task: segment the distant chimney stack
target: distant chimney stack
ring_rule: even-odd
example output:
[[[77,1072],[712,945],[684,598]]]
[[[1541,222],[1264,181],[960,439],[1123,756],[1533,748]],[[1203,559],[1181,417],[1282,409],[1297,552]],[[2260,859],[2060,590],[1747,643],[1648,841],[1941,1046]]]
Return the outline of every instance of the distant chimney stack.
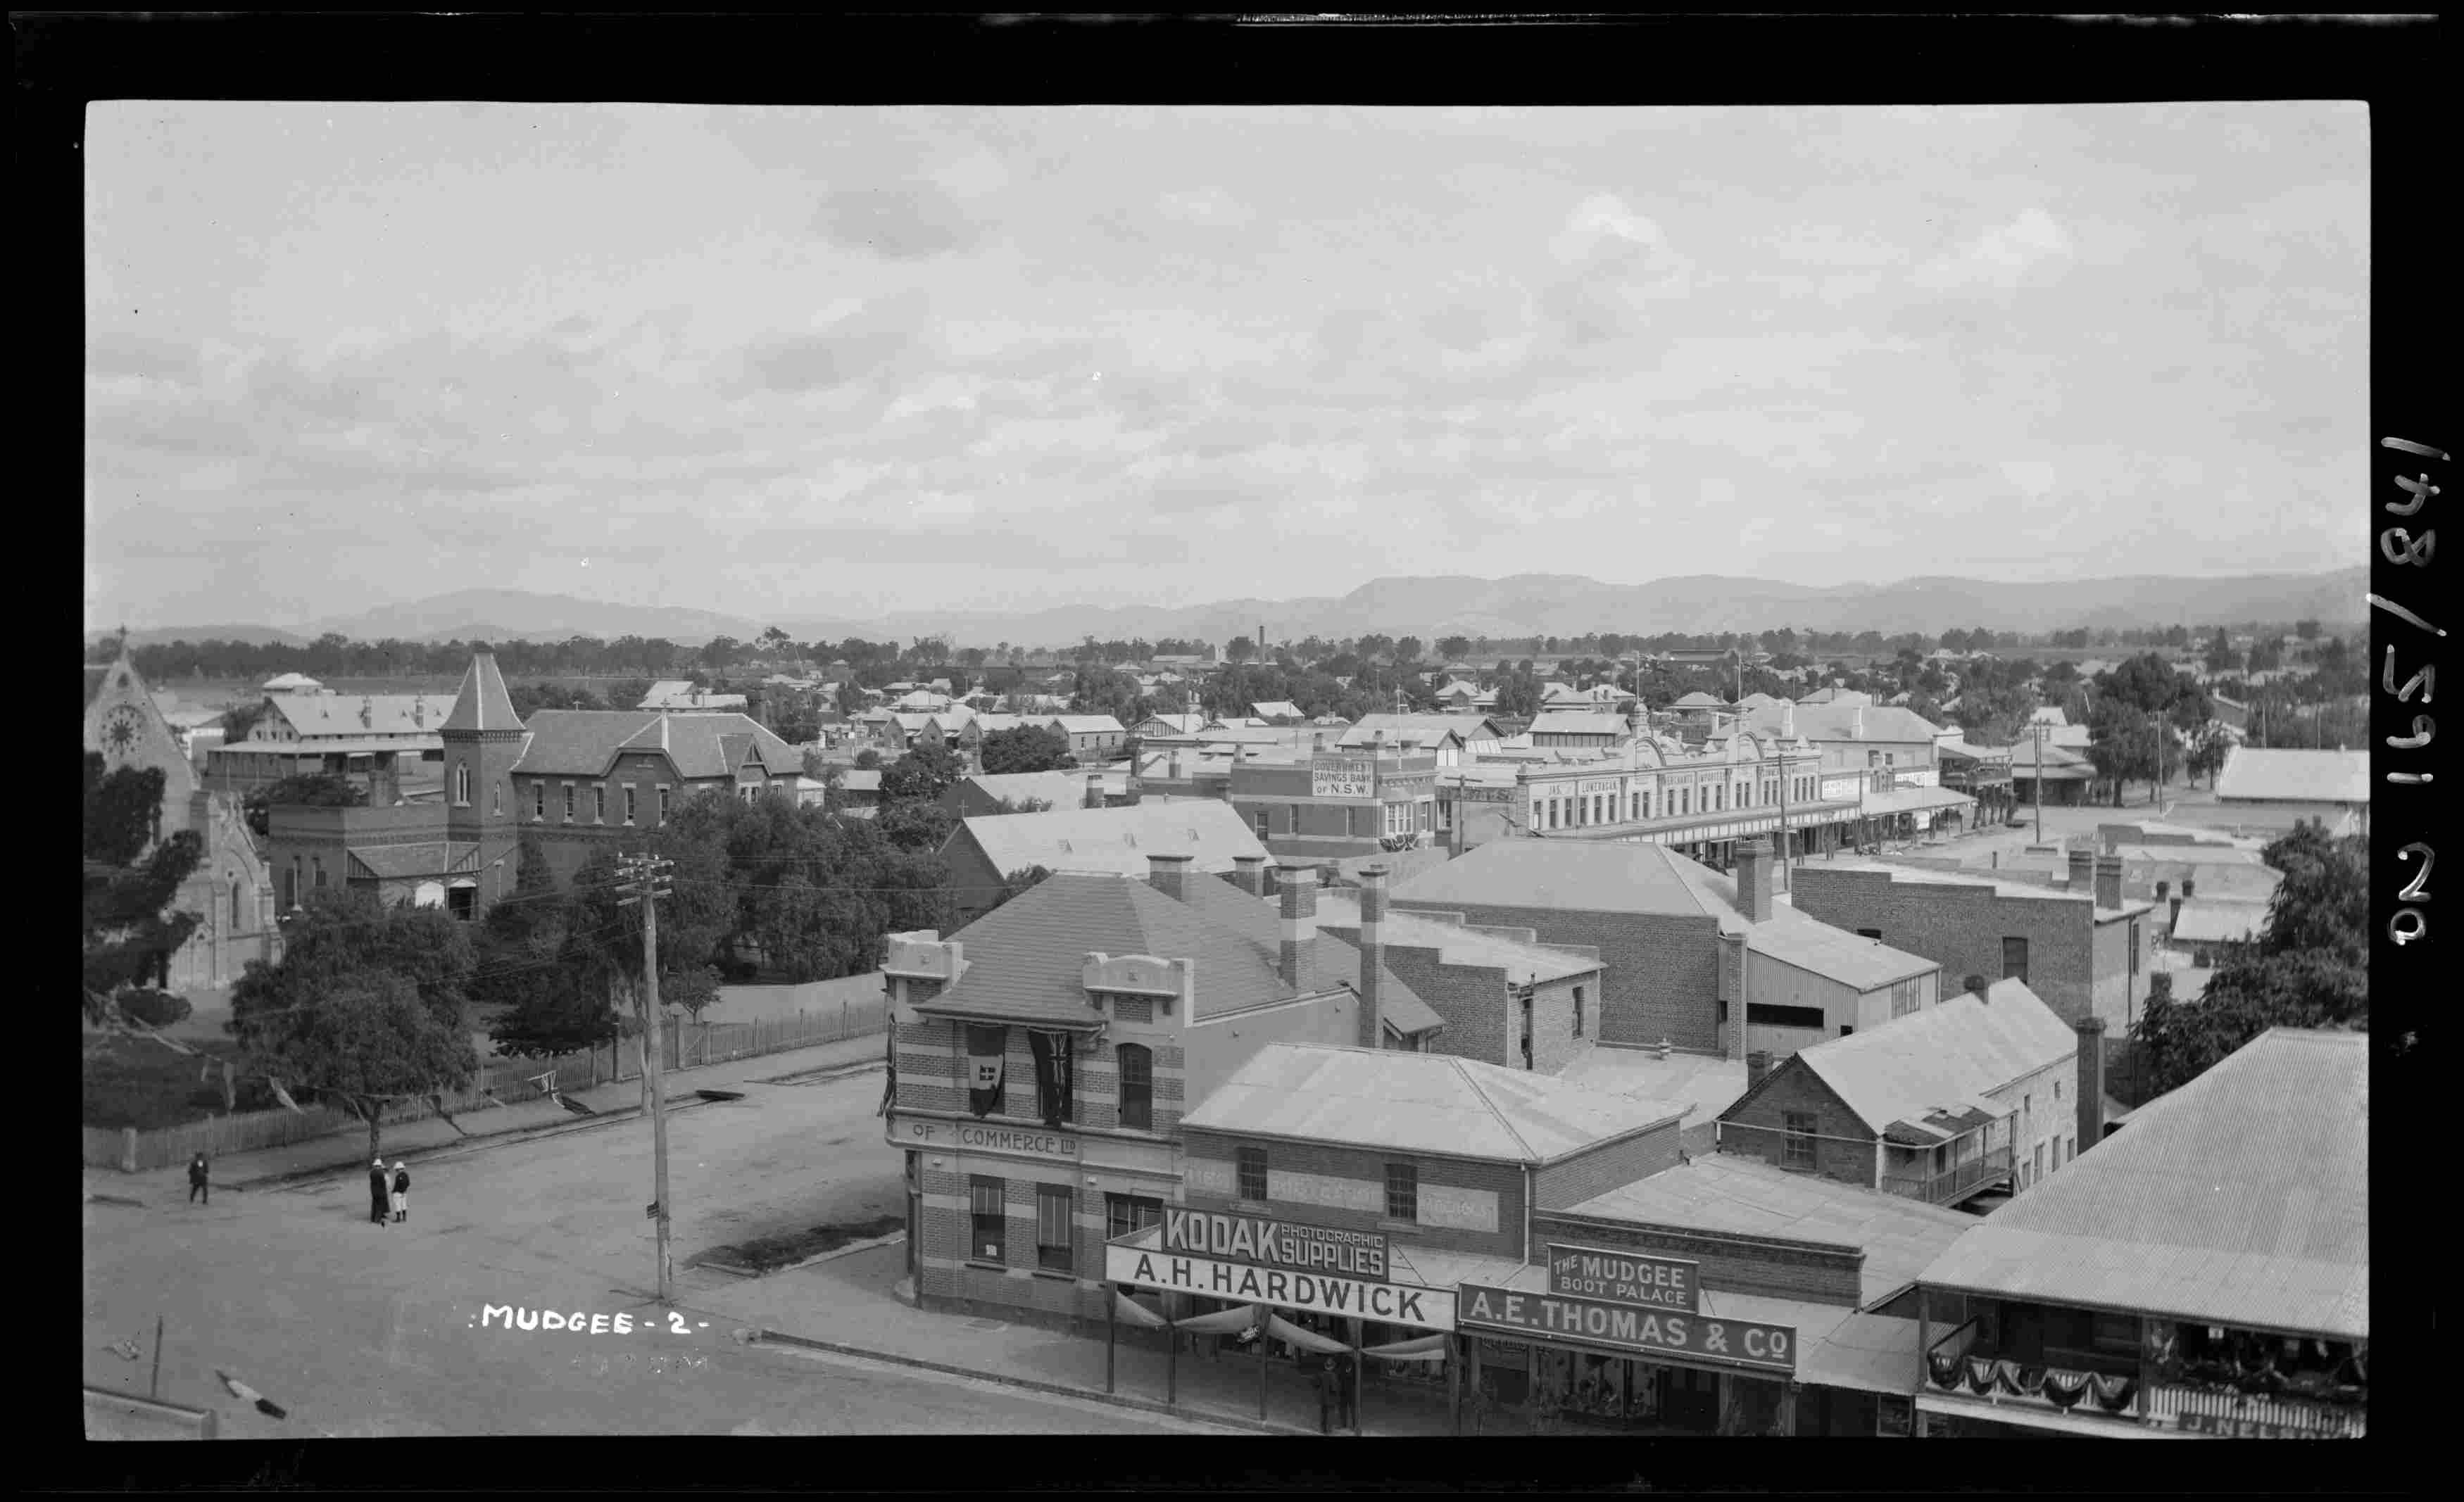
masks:
[[[1098,772],[1089,772],[1085,779],[1085,794],[1083,807],[1089,809],[1102,809],[1105,805],[1105,799],[1102,774]]]
[[[2119,909],[2123,903],[2123,861],[2120,857],[2104,856],[2097,859],[2094,871],[2095,902],[2097,905],[2110,909]]]
[[[2073,1023],[2078,1035],[2076,1078],[2078,1140],[2073,1149],[2074,1154],[2083,1153],[2103,1137],[2103,1037],[2105,1023],[2091,1014]]]
[[[2195,883],[2193,879],[2186,878],[2182,883],[2182,897],[2186,902],[2195,897]]]
[[[1306,864],[1287,864],[1278,867],[1281,903],[1280,973],[1285,989],[1296,994],[1302,990],[1305,960],[1316,938],[1316,872]]]
[[[1767,838],[1756,837],[1739,842],[1737,861],[1737,902],[1740,911],[1749,924],[1759,924],[1769,921],[1773,911],[1775,861],[1771,845]]]
[[[1965,990],[1977,996],[1982,1000],[1987,998],[1990,983],[1984,975],[1975,973],[1965,976],[1964,987]]]
[[[1254,898],[1265,897],[1265,856],[1234,856],[1235,882],[1242,890]]]
[[[1151,854],[1149,858],[1151,885],[1159,892],[1177,902],[1188,902],[1187,882],[1194,857],[1186,854]]]
[[[1747,1086],[1749,1091],[1757,1086],[1768,1077],[1772,1062],[1769,1051],[1749,1051],[1746,1056],[1747,1072]]]
[[[2073,892],[2088,896],[2093,886],[2096,857],[2092,851],[2073,850],[2068,853],[2067,889]]]
[[[1865,736],[1864,706],[1860,703],[1852,707],[1852,738],[1861,740]]]
[[[2168,897],[2170,882],[2161,880],[2155,882],[2155,895],[2157,902],[2161,904],[2165,903]]]
[[[1374,863],[1359,870],[1360,1011],[1357,1034],[1358,1046],[1374,1049],[1383,1048],[1382,1011],[1383,925],[1387,898],[1388,867]]]

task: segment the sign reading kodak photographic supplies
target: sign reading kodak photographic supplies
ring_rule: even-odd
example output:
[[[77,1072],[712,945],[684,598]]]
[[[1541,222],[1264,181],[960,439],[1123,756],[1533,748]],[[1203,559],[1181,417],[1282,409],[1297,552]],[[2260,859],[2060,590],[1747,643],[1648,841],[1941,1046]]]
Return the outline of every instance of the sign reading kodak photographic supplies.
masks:
[[[1232,1302],[1255,1302],[1438,1331],[1455,1329],[1456,1295],[1451,1291],[1243,1264],[1111,1244],[1106,1250],[1106,1276],[1113,1283],[1153,1290],[1177,1292]]]
[[[1311,762],[1311,794],[1312,797],[1371,798],[1375,796],[1376,788],[1375,762],[1374,758],[1318,758]]]
[[[1388,1276],[1388,1239],[1381,1233],[1351,1231],[1263,1217],[1182,1209],[1165,1210],[1163,1247],[1167,1252],[1221,1257],[1241,1263],[1379,1280]]]
[[[1551,1244],[1549,1248],[1548,1265],[1551,1293],[1603,1299],[1640,1307],[1699,1313],[1698,1263],[1649,1254],[1611,1252]]]
[[[1654,1310],[1573,1295],[1518,1292],[1465,1282],[1457,1291],[1457,1318],[1463,1328],[1500,1331],[1517,1336],[1563,1339],[1632,1351],[1639,1355],[1682,1357],[1752,1370],[1793,1374],[1796,1368],[1794,1328]]]

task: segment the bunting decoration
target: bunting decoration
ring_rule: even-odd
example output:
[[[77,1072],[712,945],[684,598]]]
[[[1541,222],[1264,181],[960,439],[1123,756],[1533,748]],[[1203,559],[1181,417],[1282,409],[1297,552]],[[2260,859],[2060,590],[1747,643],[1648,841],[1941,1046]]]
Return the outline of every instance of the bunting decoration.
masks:
[[[1992,1358],[1970,1356],[1966,1359],[1966,1375],[1970,1390],[1980,1395],[1991,1394],[1996,1385],[1995,1363]]]
[[[1928,1353],[1927,1361],[1931,1379],[1935,1385],[1945,1389],[1955,1390],[1961,1382],[1962,1358],[1954,1353],[1935,1351]]]
[[[2073,1407],[2085,1397],[2092,1383],[2091,1374],[2068,1369],[2048,1369],[2043,1387],[2043,1396],[2057,1406],[2065,1409]]]
[[[2107,1376],[2099,1373],[2091,1378],[2097,1403],[2107,1412],[2120,1413],[2134,1400],[2136,1389],[2136,1379],[2126,1375]]]
[[[1000,1106],[1002,1091],[1007,1029],[1003,1027],[971,1024],[966,1027],[969,1072],[969,1108],[979,1118],[990,1115]]]
[[[1072,1039],[1067,1033],[1029,1029],[1028,1038],[1034,1062],[1040,1114],[1045,1124],[1058,1129],[1070,1121],[1073,1074]]]

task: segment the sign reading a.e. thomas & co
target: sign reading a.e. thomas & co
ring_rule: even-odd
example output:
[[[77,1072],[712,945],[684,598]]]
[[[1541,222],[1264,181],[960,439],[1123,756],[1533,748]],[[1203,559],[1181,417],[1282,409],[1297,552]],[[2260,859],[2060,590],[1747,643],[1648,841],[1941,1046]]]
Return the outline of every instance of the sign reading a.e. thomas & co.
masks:
[[[1180,1209],[1165,1210],[1163,1247],[1169,1252],[1217,1257],[1248,1264],[1381,1280],[1388,1275],[1388,1239],[1381,1233],[1353,1231],[1261,1217]]]
[[[1642,1253],[1612,1252],[1552,1244],[1549,1248],[1549,1276],[1551,1293],[1587,1296],[1644,1307],[1696,1313],[1700,1307],[1696,1262]]]
[[[1573,1295],[1514,1292],[1466,1281],[1458,1288],[1456,1317],[1461,1328],[1496,1330],[1518,1336],[1552,1337],[1620,1348],[1643,1354],[1684,1357],[1744,1368],[1793,1374],[1796,1366],[1794,1328],[1648,1309]]]

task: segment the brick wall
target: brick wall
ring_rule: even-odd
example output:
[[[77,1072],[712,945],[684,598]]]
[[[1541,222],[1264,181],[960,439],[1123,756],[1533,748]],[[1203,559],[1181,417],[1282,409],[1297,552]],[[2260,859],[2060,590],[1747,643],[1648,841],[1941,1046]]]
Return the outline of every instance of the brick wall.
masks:
[[[2145,1007],[2151,954],[2149,940],[2155,926],[2152,912],[2134,919],[2119,919],[2095,924],[2092,944],[2094,1013],[2106,1022],[2108,1038],[2125,1035],[2128,1025]],[[2140,932],[2140,948],[2134,972],[2130,932],[2135,924]]]
[[[1565,1162],[1535,1170],[1533,1192],[1535,1207],[1566,1208],[1677,1165],[1682,1122],[1674,1122],[1592,1148]]]
[[[2027,984],[2066,1022],[2087,1014],[2093,1003],[2092,908],[2083,901],[2050,892],[2041,897],[2006,896],[1989,887],[1970,883],[1894,881],[1888,872],[1829,868],[1817,863],[1795,867],[1795,906],[1803,913],[1846,930],[1877,928],[1883,944],[1934,961],[1945,968],[1944,992],[1958,990],[1969,973],[1996,981],[2004,976],[2003,938],[2014,937],[2028,940]]]
[[[1856,1307],[1861,1297],[1861,1250],[1781,1245],[1655,1227],[1573,1220],[1546,1211],[1534,1211],[1531,1253],[1545,1257],[1548,1243],[1655,1253],[1698,1262],[1698,1284],[1705,1289]]]
[[[1468,925],[1529,927],[1543,944],[1585,947],[1595,950],[1603,966],[1595,1024],[1587,1017],[1587,1033],[1595,1025],[1598,1038],[1607,1042],[1656,1043],[1663,1037],[1679,1048],[1717,1051],[1720,1042],[1717,1016],[1717,925],[1713,919],[1396,901],[1394,910],[1461,914]]]
[[[1427,1043],[1427,1051],[1499,1065],[1520,1066],[1505,971],[1495,967],[1441,965],[1436,948],[1389,946],[1386,968],[1444,1018],[1446,1026]]]
[[[1811,1173],[1869,1188],[1875,1183],[1875,1136],[1808,1066],[1793,1059],[1780,1062],[1760,1089],[1750,1092],[1721,1115],[1720,1151],[1806,1172],[1785,1162],[1784,1134],[1786,1113],[1812,1113],[1815,1118],[1815,1164]]]
[[[1299,1222],[1359,1231],[1385,1231],[1399,1248],[1419,1247],[1509,1257],[1518,1255],[1523,1225],[1523,1167],[1519,1165],[1410,1154],[1338,1144],[1261,1141],[1193,1129],[1184,1140],[1186,1202],[1190,1207],[1230,1211],[1236,1202],[1228,1197],[1200,1192],[1197,1186],[1214,1174],[1223,1183],[1237,1184],[1237,1147],[1245,1143],[1266,1149],[1270,1193],[1277,1174],[1301,1174],[1376,1186],[1376,1211],[1289,1200],[1266,1201],[1270,1213]],[[1414,1164],[1424,1200],[1445,1189],[1484,1191],[1496,1197],[1496,1230],[1479,1230],[1425,1224],[1403,1228],[1386,1220],[1382,1212],[1387,1163]]]

